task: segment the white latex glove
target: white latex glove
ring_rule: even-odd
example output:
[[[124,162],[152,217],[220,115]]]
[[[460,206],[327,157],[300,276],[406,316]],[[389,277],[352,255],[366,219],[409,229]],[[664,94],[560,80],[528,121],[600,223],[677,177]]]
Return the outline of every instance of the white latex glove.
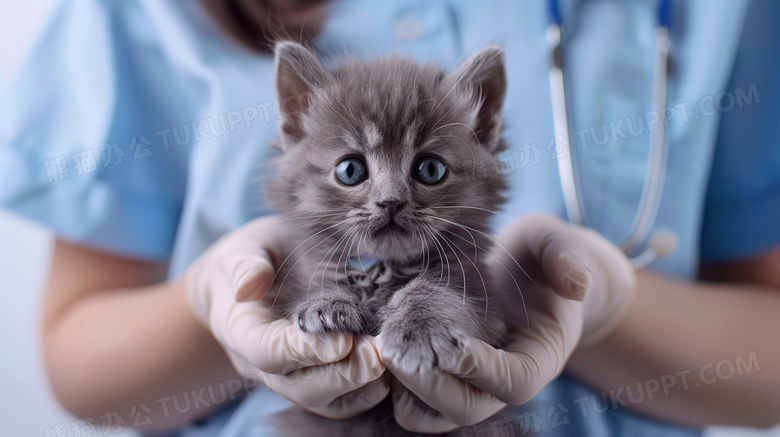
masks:
[[[187,299],[194,314],[212,333],[225,350],[237,372],[242,375],[257,375],[268,387],[306,409],[326,417],[339,418],[351,417],[369,409],[380,402],[390,392],[386,378],[380,378],[385,368],[377,356],[372,337],[364,336],[354,338],[349,334],[334,334],[323,336],[314,336],[303,333],[287,319],[279,318],[260,300],[271,287],[275,272],[274,261],[283,259],[273,238],[279,234],[276,230],[279,223],[277,217],[265,217],[255,220],[224,236],[199,257],[185,273],[183,282]]]
[[[627,258],[619,249],[593,231],[570,225],[551,215],[532,215],[516,220],[500,233],[497,239],[525,270],[542,291],[524,275],[501,247],[494,247],[491,263],[491,274],[508,276],[496,259],[508,267],[520,284],[528,314],[528,327],[515,332],[507,346],[502,351],[473,338],[465,346],[461,360],[450,368],[424,373],[404,374],[384,360],[395,377],[430,408],[426,408],[409,393],[402,390],[393,393],[395,418],[406,429],[421,432],[444,432],[481,422],[504,408],[507,404],[518,405],[529,401],[561,373],[572,352],[582,343],[593,343],[607,335],[623,317],[635,293],[635,273]],[[376,345],[382,358],[381,335]],[[518,293],[517,305],[523,304]]]

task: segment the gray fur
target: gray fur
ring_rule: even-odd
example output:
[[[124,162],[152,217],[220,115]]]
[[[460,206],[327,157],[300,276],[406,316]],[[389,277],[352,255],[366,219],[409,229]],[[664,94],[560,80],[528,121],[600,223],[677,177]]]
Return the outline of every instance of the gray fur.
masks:
[[[303,331],[315,335],[328,332],[381,333],[386,352],[402,370],[425,372],[455,362],[469,336],[500,346],[504,343],[507,327],[500,296],[491,283],[485,263],[491,244],[488,238],[490,214],[504,202],[505,180],[491,168],[495,154],[506,149],[501,136],[501,108],[506,89],[502,48],[495,46],[484,48],[448,75],[435,65],[419,65],[408,59],[392,57],[362,62],[348,59],[332,72],[324,68],[310,50],[294,43],[279,43],[276,50],[278,96],[282,107],[291,110],[282,117],[277,148],[281,153],[273,163],[275,173],[268,181],[268,195],[276,209],[286,218],[285,253],[291,253],[280,268],[281,284],[265,298],[273,300],[274,310],[296,322]],[[412,166],[421,156],[435,155],[447,164],[448,175],[437,185],[425,185],[412,178]],[[369,177],[365,182],[350,187],[339,183],[334,175],[335,166],[346,156],[359,156],[367,165]],[[387,231],[386,224],[393,222],[403,231]],[[398,205],[393,216],[386,201]],[[333,435],[349,435],[347,427]],[[370,258],[376,261],[368,267],[364,261]]]

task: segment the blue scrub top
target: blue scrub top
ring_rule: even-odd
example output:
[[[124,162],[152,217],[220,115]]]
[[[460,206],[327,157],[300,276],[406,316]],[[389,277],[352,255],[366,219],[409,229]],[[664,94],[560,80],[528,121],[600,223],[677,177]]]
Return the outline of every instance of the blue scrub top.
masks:
[[[253,54],[234,43],[192,1],[56,1],[28,55],[0,91],[0,205],[49,226],[62,238],[122,255],[147,260],[172,260],[170,276],[176,277],[219,236],[260,215],[271,213],[263,198],[260,184],[277,126],[272,57]],[[672,2],[673,71],[669,84],[667,116],[668,169],[655,228],[671,228],[679,238],[678,249],[649,268],[682,279],[695,279],[699,262],[744,259],[780,245],[780,152],[778,148],[780,107],[780,59],[771,51],[780,44],[780,29],[772,23],[780,4],[772,1],[691,0]],[[326,61],[345,51],[366,57],[397,52],[450,68],[482,46],[498,43],[505,47],[509,82],[504,114],[509,150],[502,158],[503,167],[512,183],[510,201],[496,226],[533,211],[564,215],[554,147],[548,78],[549,52],[545,31],[548,20],[545,1],[402,0],[377,2],[335,1],[315,47]],[[651,107],[652,29],[657,19],[657,0],[561,1],[572,147],[589,225],[619,244],[625,237],[636,211],[644,179],[650,130],[659,128]],[[699,433],[653,421],[613,407],[607,394],[598,393],[563,375],[528,404],[502,413],[531,435],[695,435]],[[238,407],[212,417],[205,425],[181,431],[185,435],[221,435],[262,434],[259,417],[289,404],[269,390],[260,389]],[[491,418],[495,430],[503,423]]]

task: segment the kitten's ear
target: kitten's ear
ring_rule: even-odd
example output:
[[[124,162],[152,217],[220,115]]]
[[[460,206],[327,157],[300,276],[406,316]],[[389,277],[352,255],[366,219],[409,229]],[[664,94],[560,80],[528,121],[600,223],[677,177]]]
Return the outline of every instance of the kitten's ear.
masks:
[[[480,50],[458,66],[445,78],[444,83],[448,91],[456,87],[464,91],[474,103],[476,111],[473,128],[481,144],[491,153],[495,152],[500,142],[500,132],[502,124],[502,118],[501,111],[507,88],[505,69],[504,54],[503,47],[496,45],[491,45]]]
[[[280,124],[283,136],[281,145],[284,149],[287,144],[299,141],[304,135],[302,124],[302,115],[308,112],[312,105],[313,89],[324,87],[331,78],[330,72],[320,63],[315,54],[302,45],[292,42],[281,42],[276,44],[275,51],[276,83],[276,89],[281,117]]]

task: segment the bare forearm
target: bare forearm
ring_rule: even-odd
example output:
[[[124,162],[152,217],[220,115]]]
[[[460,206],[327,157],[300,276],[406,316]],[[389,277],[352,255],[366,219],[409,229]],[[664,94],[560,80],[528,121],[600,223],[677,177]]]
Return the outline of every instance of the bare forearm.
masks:
[[[185,409],[183,396],[191,397],[191,390],[212,385],[218,395],[217,385],[237,377],[224,353],[208,331],[200,325],[188,310],[178,283],[168,282],[155,286],[114,290],[91,294],[75,302],[50,322],[45,330],[45,355],[51,381],[57,395],[66,407],[79,416],[97,418],[107,413],[115,412],[126,418],[126,425],[133,426],[133,420],[127,421],[132,407],[136,405],[136,414],[150,417],[152,424],[142,429],[146,431],[174,428],[212,410],[217,406],[191,403]],[[171,396],[178,396],[180,409],[170,403]],[[142,403],[153,411],[149,415],[138,406]]]
[[[643,270],[639,275],[639,293],[627,317],[611,335],[598,345],[576,351],[567,368],[568,373],[603,392],[629,386],[646,391],[641,402],[628,401],[624,393],[622,400],[636,411],[663,420],[696,427],[711,425],[771,426],[780,421],[780,349],[776,335],[780,330],[780,293],[768,287],[735,284],[721,285],[677,281]],[[647,390],[656,386],[656,382],[665,382],[650,400]]]

